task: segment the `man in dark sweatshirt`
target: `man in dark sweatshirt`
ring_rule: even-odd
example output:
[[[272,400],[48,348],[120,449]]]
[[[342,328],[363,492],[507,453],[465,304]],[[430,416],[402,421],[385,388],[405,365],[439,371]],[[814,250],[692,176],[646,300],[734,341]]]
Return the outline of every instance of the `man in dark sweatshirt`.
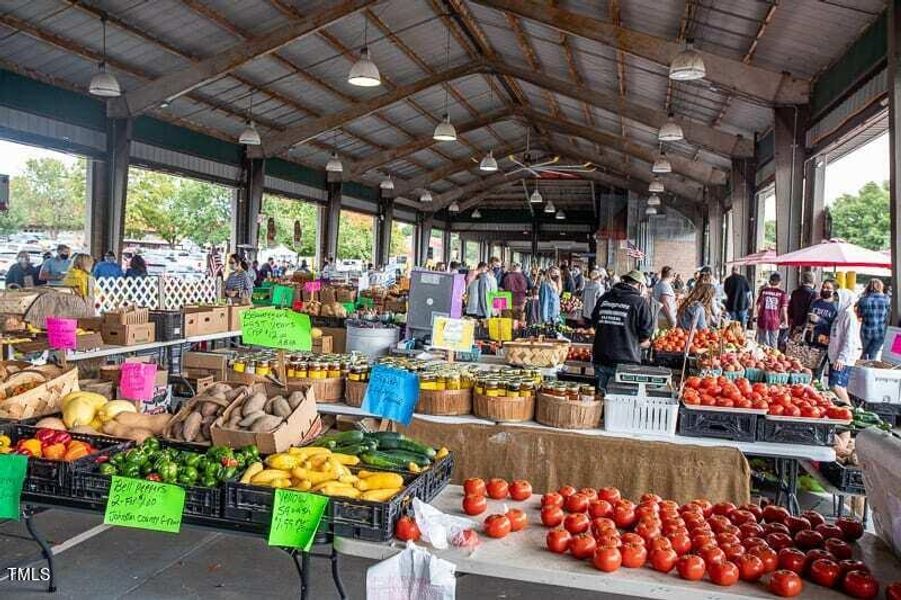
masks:
[[[647,347],[654,329],[653,318],[649,303],[641,294],[641,289],[644,284],[644,276],[640,271],[633,270],[622,277],[621,281],[599,299],[590,319],[596,330],[593,346],[593,361],[598,389],[606,393],[607,382],[615,375],[617,364],[641,364],[641,347]]]

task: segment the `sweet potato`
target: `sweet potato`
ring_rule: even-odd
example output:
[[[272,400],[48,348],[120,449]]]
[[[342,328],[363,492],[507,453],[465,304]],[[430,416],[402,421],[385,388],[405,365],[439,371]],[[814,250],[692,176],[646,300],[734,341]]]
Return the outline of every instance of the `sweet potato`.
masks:
[[[184,420],[184,437],[185,441],[190,442],[194,441],[200,431],[200,427],[202,420],[201,414],[197,412],[193,412]]]
[[[257,392],[251,396],[244,400],[242,407],[242,413],[244,416],[248,416],[253,413],[260,411],[262,411],[268,399],[265,393]]]
[[[135,427],[149,430],[155,435],[161,435],[173,416],[165,413],[156,415],[123,412],[116,415],[115,420],[120,423],[129,427]]]
[[[252,432],[268,432],[272,430],[282,423],[283,419],[281,417],[266,415],[254,421],[250,429]]]

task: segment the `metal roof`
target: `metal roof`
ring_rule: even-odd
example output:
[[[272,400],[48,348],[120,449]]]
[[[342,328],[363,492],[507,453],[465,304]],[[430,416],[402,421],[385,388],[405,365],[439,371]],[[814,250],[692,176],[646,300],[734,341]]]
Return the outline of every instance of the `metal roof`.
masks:
[[[420,141],[425,142],[358,176],[363,182],[378,182],[386,172],[400,179],[419,178],[468,157],[480,158],[491,148],[526,145],[523,116],[507,117],[460,134],[457,143],[427,143],[445,109],[458,127],[495,111],[532,109],[549,116],[551,124],[531,123],[534,139],[557,133],[552,123],[565,121],[578,127],[565,146],[573,154],[622,157],[625,171],[607,166],[604,171],[629,183],[650,166],[647,153],[657,152],[656,126],[626,115],[620,104],[637,105],[663,115],[671,111],[715,132],[752,138],[772,126],[772,102],[709,81],[673,82],[665,66],[572,31],[563,21],[545,23],[492,8],[483,0],[384,0],[347,13],[321,28],[219,74],[147,113],[233,141],[243,127],[251,106],[264,141],[298,128],[317,126],[310,140],[281,152],[287,159],[321,168],[334,148],[348,166],[378,153]],[[59,0],[7,0],[0,15],[0,66],[85,91],[101,55],[101,16],[107,15],[107,62],[127,93],[257,39],[300,19],[353,4],[354,0]],[[561,0],[552,4],[586,22],[610,23],[669,42],[693,40],[697,48],[730,60],[810,80],[836,60],[884,8],[884,0],[827,1],[815,0]],[[343,113],[453,67],[483,60],[497,60],[620,99],[618,103],[587,103],[568,95],[569,89],[550,89],[487,69],[418,89],[400,99],[320,129],[318,118]],[[730,154],[691,140],[665,145],[670,156],[728,171]],[[383,84],[373,89],[348,85],[346,76],[365,41],[382,74]],[[434,182],[430,187],[439,193],[477,181],[479,171],[466,168]],[[548,3],[521,0],[544,10]],[[673,175],[686,182],[691,172]],[[497,156],[503,168],[511,165],[504,157]],[[594,130],[601,138],[580,134]]]

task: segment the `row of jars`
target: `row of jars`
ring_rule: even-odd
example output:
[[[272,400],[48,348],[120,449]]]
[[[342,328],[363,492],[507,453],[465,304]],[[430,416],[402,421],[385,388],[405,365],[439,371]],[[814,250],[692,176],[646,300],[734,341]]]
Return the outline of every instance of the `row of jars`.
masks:
[[[288,379],[317,379],[336,378],[349,376],[351,369],[359,370],[366,360],[363,356],[344,354],[326,354],[298,353],[286,355],[285,360],[286,375]],[[236,354],[229,358],[228,365],[231,370],[238,373],[252,374],[263,377],[275,373],[278,366],[278,356],[272,352],[265,351],[248,354]]]
[[[474,391],[477,394],[490,397],[518,397],[529,398],[534,396],[537,388],[543,381],[543,377],[540,371],[528,369],[508,369],[504,370],[480,372],[475,382]]]
[[[595,387],[591,385],[568,382],[556,381],[548,381],[541,384],[539,390],[541,393],[573,401],[592,402],[596,400],[596,392]]]

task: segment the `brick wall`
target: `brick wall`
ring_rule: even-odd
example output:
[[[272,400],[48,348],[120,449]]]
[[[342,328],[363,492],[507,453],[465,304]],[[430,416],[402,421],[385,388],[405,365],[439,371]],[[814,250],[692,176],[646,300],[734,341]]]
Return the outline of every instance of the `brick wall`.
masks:
[[[658,273],[663,266],[671,266],[675,273],[681,273],[685,282],[692,276],[696,266],[696,251],[694,239],[680,239],[674,240],[654,239],[654,255],[652,269]]]

